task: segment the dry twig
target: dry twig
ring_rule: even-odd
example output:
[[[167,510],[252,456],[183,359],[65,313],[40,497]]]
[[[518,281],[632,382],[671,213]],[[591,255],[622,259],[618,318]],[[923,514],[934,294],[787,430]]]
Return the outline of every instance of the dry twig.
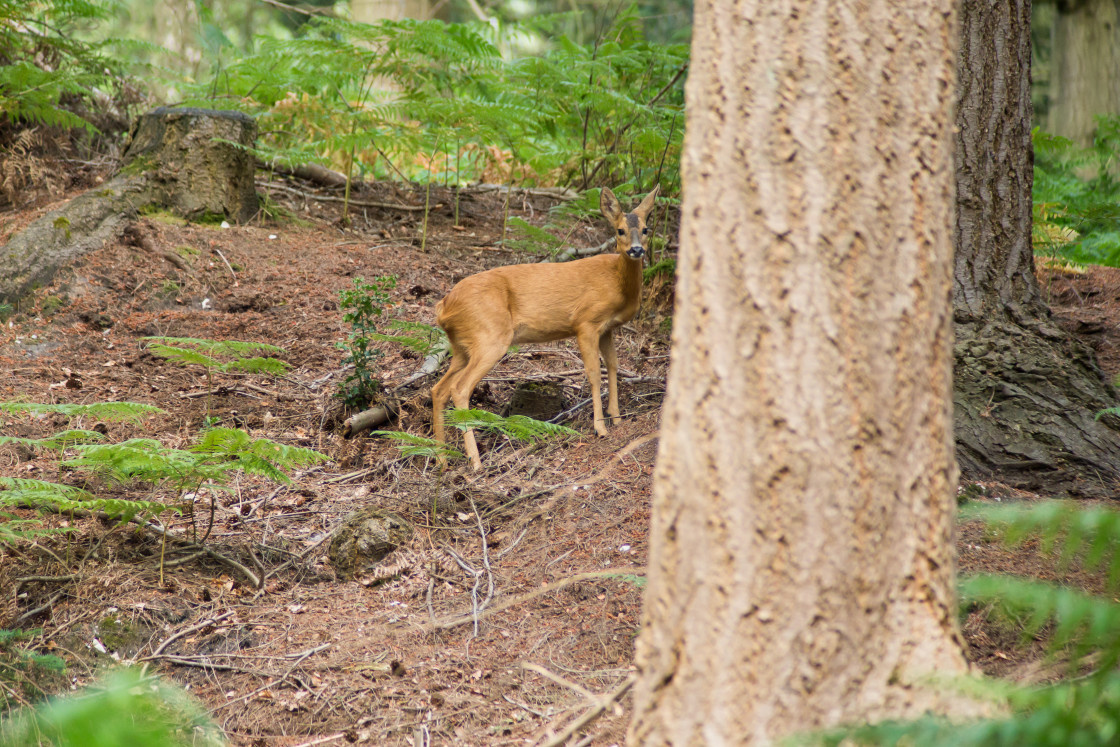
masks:
[[[545,741],[539,743],[537,747],[558,747],[564,744],[577,732],[585,727],[601,715],[609,707],[623,696],[635,682],[636,674],[629,674],[614,691],[598,699],[594,706],[569,724],[561,731]]]

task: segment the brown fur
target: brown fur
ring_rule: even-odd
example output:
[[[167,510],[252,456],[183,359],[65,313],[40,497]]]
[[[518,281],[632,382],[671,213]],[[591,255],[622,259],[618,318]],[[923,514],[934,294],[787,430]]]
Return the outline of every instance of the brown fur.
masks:
[[[645,224],[659,190],[655,188],[631,214],[624,213],[611,190],[603,188],[600,208],[616,234],[616,253],[565,263],[520,264],[492,269],[467,278],[458,283],[436,307],[437,322],[447,333],[454,356],[447,372],[432,389],[434,436],[444,442],[443,411],[449,398],[456,408],[467,408],[472,390],[513,344],[552,341],[576,336],[591,389],[596,433],[606,435],[600,395],[600,354],[608,369],[609,414],[612,420],[620,418],[617,394],[617,362],[612,330],[633,318],[639,306],[642,280],[642,257],[635,259],[626,253],[634,246],[649,247]],[[464,442],[474,470],[482,466],[472,431],[464,432]]]

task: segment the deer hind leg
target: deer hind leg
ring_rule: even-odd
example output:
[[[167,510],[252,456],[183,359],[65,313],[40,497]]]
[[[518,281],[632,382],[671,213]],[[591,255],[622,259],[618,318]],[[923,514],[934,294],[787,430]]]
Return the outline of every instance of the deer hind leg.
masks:
[[[608,392],[608,411],[610,424],[615,424],[621,419],[618,401],[618,387],[617,380],[618,360],[613,338],[613,332],[609,329],[599,339],[599,350],[607,370]]]
[[[577,339],[589,384],[593,408],[593,422],[596,433],[601,436],[607,436],[607,429],[604,421],[600,393],[600,334],[597,328],[589,327],[578,330]]]
[[[513,338],[512,332],[498,340],[484,342],[480,342],[473,348],[471,357],[450,385],[450,398],[457,409],[469,409],[469,399],[474,389],[482,379],[506,353]],[[481,469],[481,462],[475,437],[472,430],[468,429],[463,434],[465,448],[473,469],[477,471]]]
[[[469,356],[464,349],[454,349],[453,358],[446,373],[432,389],[432,400],[433,412],[432,421],[434,438],[438,441],[446,443],[444,427],[444,411],[450,396],[452,383],[469,360]],[[440,462],[445,463],[447,458],[441,458]]]

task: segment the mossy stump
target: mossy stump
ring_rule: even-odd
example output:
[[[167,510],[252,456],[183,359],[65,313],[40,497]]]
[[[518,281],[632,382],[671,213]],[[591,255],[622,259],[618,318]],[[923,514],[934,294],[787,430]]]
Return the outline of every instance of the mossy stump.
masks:
[[[146,174],[156,203],[189,220],[202,220],[219,217],[242,223],[250,221],[260,208],[254,185],[254,161],[249,151],[255,140],[257,128],[254,119],[240,112],[188,108],[180,109],[161,107],[141,116],[133,130],[130,143],[125,153],[121,174]]]

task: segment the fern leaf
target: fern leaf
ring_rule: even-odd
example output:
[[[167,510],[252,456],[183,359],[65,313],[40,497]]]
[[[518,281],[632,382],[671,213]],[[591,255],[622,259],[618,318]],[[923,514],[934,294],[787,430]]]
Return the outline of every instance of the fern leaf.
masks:
[[[0,477],[0,504],[54,505],[58,501],[79,502],[95,499],[92,493],[79,488],[63,484],[23,478]]]
[[[0,478],[0,504],[46,507],[56,511],[85,510],[93,512],[102,512],[121,521],[128,521],[138,514],[156,515],[170,508],[159,502],[98,497],[82,489],[58,483],[16,478]]]
[[[191,451],[205,457],[220,457],[227,460],[229,469],[241,469],[249,473],[262,475],[276,482],[287,483],[290,479],[283,470],[328,461],[329,457],[313,450],[284,444],[268,439],[253,439],[241,429],[215,428],[203,432],[196,444],[191,447]]]
[[[488,411],[469,409],[450,409],[444,414],[448,423],[462,430],[477,429],[498,433],[518,441],[533,441],[556,437],[580,437],[579,432],[565,426],[548,423],[519,415],[504,418]]]
[[[396,431],[378,431],[371,431],[371,435],[382,437],[397,441],[397,446],[403,456],[410,457],[414,456],[430,458],[462,458],[463,454],[441,442],[407,433]]]
[[[62,431],[45,438],[39,439],[16,437],[0,436],[0,445],[9,443],[22,444],[36,448],[61,450],[67,446],[104,440],[104,436],[100,432],[78,429],[70,430]]]
[[[84,404],[62,403],[50,404],[40,403],[0,402],[0,411],[18,414],[43,415],[48,414],[61,414],[69,418],[90,417],[107,421],[125,421],[140,422],[149,415],[166,413],[161,408],[151,405],[129,402],[109,402]]]
[[[289,364],[279,359],[268,357],[254,357],[250,358],[242,358],[224,363],[219,366],[220,370],[226,371],[235,370],[250,373],[265,373],[275,376],[280,376],[286,373],[290,368]]]
[[[1120,604],[1101,597],[1086,594],[1072,589],[1043,582],[1003,576],[973,576],[962,580],[959,588],[963,602],[991,605],[995,613],[1014,619],[1027,619],[1023,635],[1036,636],[1048,623],[1053,625],[1050,643],[1052,649],[1073,646],[1072,667],[1091,649],[1100,652],[1099,668],[1108,670],[1120,659],[1120,639],[1115,634],[1120,628]]]
[[[186,365],[197,365],[207,368],[216,368],[221,365],[220,361],[195,349],[184,347],[178,347],[161,343],[151,343],[147,346],[149,351],[164,358]]]
[[[1120,586],[1120,511],[1107,507],[1084,508],[1075,503],[1067,501],[1048,501],[1030,506],[1007,504],[996,505],[973,503],[962,506],[960,514],[962,519],[979,519],[1006,542],[1013,545],[1030,536],[1039,537],[1043,551],[1049,552],[1059,548],[1061,564],[1068,564],[1073,557],[1081,556],[1086,567],[1091,570],[1102,567],[1109,568],[1108,581],[1111,589]]]

